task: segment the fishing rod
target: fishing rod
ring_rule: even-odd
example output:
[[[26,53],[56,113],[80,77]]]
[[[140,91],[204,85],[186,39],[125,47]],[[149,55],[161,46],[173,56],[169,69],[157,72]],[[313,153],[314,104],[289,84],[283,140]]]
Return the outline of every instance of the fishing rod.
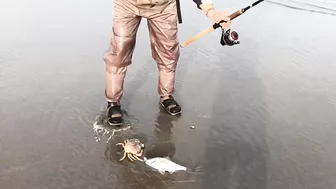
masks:
[[[216,23],[204,30],[196,35],[191,37],[185,42],[181,45],[180,45],[182,48],[195,41],[199,39],[209,33],[220,27],[221,27],[220,23],[227,22],[223,20],[218,23]],[[237,44],[240,42],[237,42],[238,38],[238,34],[234,31],[231,32],[229,29],[226,33],[223,29],[221,40],[221,44],[224,45],[226,44],[227,45],[231,46],[235,44]],[[252,4],[233,13],[229,16],[230,20],[232,20],[241,15],[251,8],[264,1],[265,0],[258,0]]]

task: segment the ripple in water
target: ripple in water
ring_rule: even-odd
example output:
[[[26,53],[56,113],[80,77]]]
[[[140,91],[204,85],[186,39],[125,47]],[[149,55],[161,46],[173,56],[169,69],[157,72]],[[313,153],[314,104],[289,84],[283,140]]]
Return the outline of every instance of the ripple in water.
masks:
[[[95,139],[97,143],[99,141],[106,136],[108,136],[108,138],[106,141],[107,144],[112,138],[114,136],[116,132],[119,132],[124,131],[130,129],[130,124],[128,124],[119,128],[112,127],[106,126],[106,120],[103,115],[97,115],[95,121],[93,125],[93,130],[95,133]]]
[[[132,131],[132,125],[133,125],[138,121],[133,117],[132,117],[124,110],[122,110],[124,115],[124,124],[121,126],[110,126],[107,122],[107,117],[105,104],[103,102],[103,104],[100,109],[100,111],[96,116],[93,125],[93,129],[95,136],[96,143],[102,140],[103,138],[107,137],[106,143],[109,143],[110,140],[115,137],[116,134],[119,133],[122,135],[131,135],[126,137],[131,137],[135,135],[139,135],[137,136],[143,138],[143,137],[140,132],[134,131]],[[124,131],[129,131],[126,133],[122,131]]]

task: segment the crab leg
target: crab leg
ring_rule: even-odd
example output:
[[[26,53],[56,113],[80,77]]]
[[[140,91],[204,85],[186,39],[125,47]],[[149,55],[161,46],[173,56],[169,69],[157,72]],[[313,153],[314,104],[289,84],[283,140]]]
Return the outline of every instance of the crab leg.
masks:
[[[123,157],[118,161],[122,161],[126,156],[126,153],[125,151]]]
[[[138,156],[134,155],[133,157],[137,159],[138,160],[143,162],[145,160],[140,159]]]
[[[134,160],[131,155],[132,154],[127,154],[127,156],[131,161],[135,161]]]
[[[132,154],[130,155],[133,159],[134,160],[136,161],[137,160],[134,155],[135,154]]]
[[[136,159],[134,154],[130,154],[130,157],[132,157],[132,159],[136,161],[138,159]]]
[[[143,160],[137,156],[135,155],[132,156],[137,160],[142,161],[140,162],[144,162],[144,160]]]
[[[120,146],[125,147],[123,143],[117,143],[116,146],[118,145],[122,145]]]

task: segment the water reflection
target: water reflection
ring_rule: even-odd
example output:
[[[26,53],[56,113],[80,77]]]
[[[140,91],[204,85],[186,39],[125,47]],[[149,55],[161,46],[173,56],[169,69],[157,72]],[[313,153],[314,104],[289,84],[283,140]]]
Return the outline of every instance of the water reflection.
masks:
[[[155,135],[154,140],[151,145],[152,146],[148,146],[148,148],[146,152],[146,157],[150,158],[153,157],[173,157],[176,151],[175,145],[172,141],[172,135],[173,135],[172,131],[174,124],[173,126],[173,121],[177,121],[178,117],[171,116],[161,111],[161,112],[157,113],[157,118],[156,116],[154,131]]]
[[[135,53],[135,63],[129,71],[129,92],[125,93],[124,104],[130,114],[137,115],[139,119],[129,116],[130,128],[116,131],[110,139],[113,130],[97,128],[101,141],[93,141],[91,121],[101,101],[105,74],[104,65],[101,61],[101,54],[106,48],[110,37],[111,11],[110,1],[81,1],[80,7],[77,1],[29,1],[17,0],[4,3],[0,12],[0,20],[4,20],[0,38],[0,150],[0,177],[1,189],[32,188],[60,188],[64,189],[83,188],[190,188],[194,189],[215,188],[223,189],[230,188],[282,189],[286,188],[335,189],[335,134],[336,70],[334,46],[336,27],[336,16],[297,10],[310,9],[317,11],[335,12],[335,1],[331,0],[278,0],[299,9],[293,9],[266,2],[238,19],[233,26],[241,35],[242,45],[231,48],[218,47],[218,35],[214,32],[183,50],[176,88],[184,108],[184,116],[177,120],[157,111],[152,99],[156,98],[157,69],[150,56],[147,27],[140,28],[139,39],[140,47]],[[188,173],[161,175],[147,167],[141,162],[118,161],[122,154],[114,144],[130,137],[138,138],[146,143],[148,156],[172,156],[174,162],[189,166],[198,166],[202,160],[203,169],[200,176]],[[191,11],[185,18],[186,22],[181,25],[180,39],[184,40],[207,27],[206,18],[196,12]],[[219,6],[224,6],[231,10],[235,10],[245,4],[237,1],[217,1]],[[185,1],[183,6],[190,10],[195,7]],[[301,4],[317,4],[324,9]],[[189,125],[195,125],[196,129],[190,131]],[[90,119],[90,128],[86,127],[86,121]],[[144,112],[144,104],[149,105]]]

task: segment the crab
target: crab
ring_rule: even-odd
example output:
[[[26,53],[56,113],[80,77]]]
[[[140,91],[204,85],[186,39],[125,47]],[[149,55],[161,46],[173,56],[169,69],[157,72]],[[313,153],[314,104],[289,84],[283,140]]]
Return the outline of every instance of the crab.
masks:
[[[141,157],[143,153],[143,150],[144,144],[142,143],[137,139],[128,139],[123,141],[125,142],[123,143],[118,143],[115,145],[121,145],[124,149],[124,154],[122,158],[118,161],[122,161],[126,156],[127,154],[128,159],[130,159],[132,161],[136,160],[143,161],[145,161],[139,158],[140,157]]]

